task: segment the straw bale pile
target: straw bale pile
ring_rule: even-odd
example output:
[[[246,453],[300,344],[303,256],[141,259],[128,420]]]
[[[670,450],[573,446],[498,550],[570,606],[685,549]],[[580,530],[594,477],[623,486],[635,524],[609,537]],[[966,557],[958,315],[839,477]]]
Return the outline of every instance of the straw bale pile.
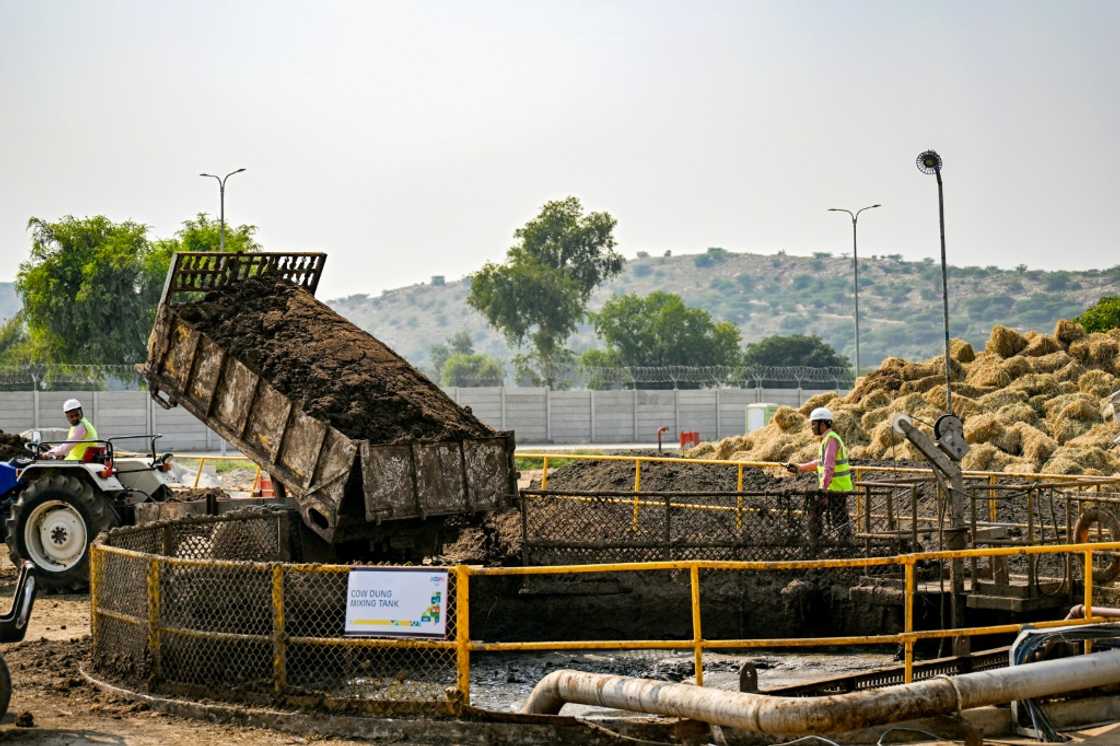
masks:
[[[1023,351],[1029,344],[1028,340],[1021,334],[1005,326],[997,325],[992,330],[985,348],[987,352],[995,353],[1003,358],[1009,358]]]
[[[951,340],[952,410],[965,421],[965,435],[972,447],[964,462],[966,469],[1063,474],[1120,474],[1120,449],[1112,444],[1120,428],[1101,417],[1101,400],[1120,388],[1120,331],[1088,334],[1074,321],[1059,321],[1051,333],[1021,332],[1002,326],[995,327],[983,350],[978,353],[964,340]],[[829,393],[814,396],[798,409],[779,407],[772,423],[754,433],[701,444],[685,454],[694,457],[766,461],[808,461],[816,457],[818,445],[809,428],[808,415],[815,407],[828,406],[834,414],[834,424],[855,459],[916,459],[921,457],[890,426],[893,415],[904,411],[925,428],[945,411],[946,393],[944,359],[940,356],[914,363],[895,357],[886,358],[878,369],[858,379],[848,395]]]

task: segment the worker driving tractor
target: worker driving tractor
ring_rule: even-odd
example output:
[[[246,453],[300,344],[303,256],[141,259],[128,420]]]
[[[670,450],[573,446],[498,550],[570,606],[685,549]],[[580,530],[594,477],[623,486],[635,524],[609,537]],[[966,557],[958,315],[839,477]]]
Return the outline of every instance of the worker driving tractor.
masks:
[[[841,437],[833,429],[833,416],[831,410],[820,406],[810,413],[810,423],[813,434],[820,438],[818,459],[801,464],[787,463],[784,467],[792,474],[816,471],[818,478],[818,487],[822,494],[814,512],[814,518],[817,522],[822,511],[827,515],[829,525],[841,541],[846,542],[851,539],[851,528],[847,505],[847,495],[854,489],[846,447]]]
[[[84,415],[81,403],[76,399],[68,399],[63,406],[64,413],[70,425],[66,440],[47,451],[42,456],[47,459],[82,460],[89,443],[98,439],[97,431]]]

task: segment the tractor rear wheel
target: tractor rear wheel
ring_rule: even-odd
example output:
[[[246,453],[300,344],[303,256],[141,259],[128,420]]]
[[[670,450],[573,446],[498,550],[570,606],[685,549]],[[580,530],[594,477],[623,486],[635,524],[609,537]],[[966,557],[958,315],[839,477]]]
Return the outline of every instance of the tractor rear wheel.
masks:
[[[10,702],[12,691],[12,686],[10,672],[3,657],[0,655],[0,719],[6,715]]]
[[[12,506],[6,526],[10,559],[16,564],[25,559],[34,564],[41,586],[46,589],[81,590],[88,586],[89,545],[100,532],[119,525],[120,520],[113,506],[103,495],[97,493],[90,484],[76,477],[54,473],[39,477],[23,491]]]

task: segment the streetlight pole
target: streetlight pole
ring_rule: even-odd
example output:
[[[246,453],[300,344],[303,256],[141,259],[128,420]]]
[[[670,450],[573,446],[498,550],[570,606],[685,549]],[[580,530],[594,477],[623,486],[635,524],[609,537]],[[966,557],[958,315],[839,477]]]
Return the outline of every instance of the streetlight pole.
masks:
[[[215,175],[206,173],[200,173],[199,176],[213,178],[218,181],[220,190],[220,251],[224,252],[224,235],[225,231],[224,214],[224,200],[226,180],[231,176],[238,173],[244,172],[246,168],[241,168],[226,174],[223,178]]]
[[[858,272],[858,254],[857,231],[858,218],[861,213],[866,210],[881,207],[881,204],[877,203],[859,209],[855,212],[842,208],[829,208],[828,211],[847,213],[851,219],[853,231],[853,255],[854,277],[855,325],[855,377],[859,377],[861,367],[860,348],[860,322],[858,298],[859,277]]]
[[[916,162],[918,168],[923,174],[935,174],[938,188],[941,265],[943,288],[942,298],[943,305],[944,346],[946,385],[946,412],[952,415],[951,396],[951,370],[949,316],[947,282],[947,265],[945,239],[945,229],[943,187],[941,172],[943,162],[937,151],[927,150],[918,155]]]

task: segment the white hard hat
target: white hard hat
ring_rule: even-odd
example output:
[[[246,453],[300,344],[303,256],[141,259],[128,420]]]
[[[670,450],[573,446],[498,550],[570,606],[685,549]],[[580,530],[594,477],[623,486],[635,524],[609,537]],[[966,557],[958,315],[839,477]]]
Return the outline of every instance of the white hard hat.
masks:
[[[827,407],[819,407],[812,410],[809,418],[810,422],[823,421],[833,421],[833,414]]]
[[[77,399],[72,398],[65,401],[63,405],[63,412],[65,413],[82,408],[81,402]]]

